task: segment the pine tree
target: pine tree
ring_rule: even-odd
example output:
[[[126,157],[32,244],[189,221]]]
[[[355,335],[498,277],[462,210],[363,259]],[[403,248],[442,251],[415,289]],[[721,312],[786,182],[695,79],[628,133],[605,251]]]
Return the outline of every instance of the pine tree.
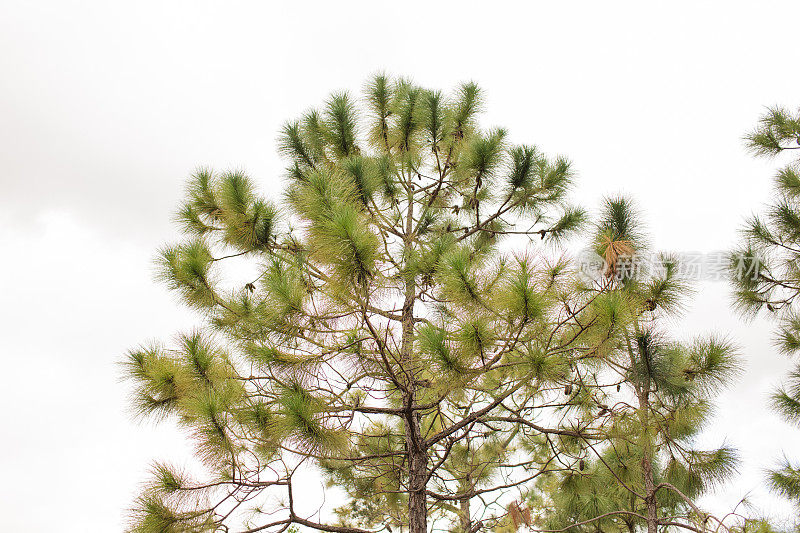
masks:
[[[800,317],[797,297],[800,292],[800,198],[800,172],[796,158],[777,171],[775,178],[775,198],[763,215],[750,217],[745,226],[741,245],[731,253],[730,271],[738,309],[747,316],[753,316],[764,309],[778,324],[777,346],[787,355],[796,355],[800,349]],[[757,156],[777,157],[800,149],[800,112],[794,114],[785,109],[776,107],[769,110],[761,119],[756,129],[746,136],[747,147]],[[789,374],[786,385],[773,395],[773,407],[794,425],[800,423],[800,365]],[[770,473],[770,484],[775,491],[800,504],[800,467],[785,460],[783,466]]]
[[[573,174],[566,158],[548,158],[533,146],[513,146],[502,129],[481,130],[476,119],[483,104],[478,86],[466,82],[451,96],[380,75],[368,81],[363,106],[343,92],[283,128],[279,149],[288,162],[286,194],[278,204],[262,199],[245,173],[200,170],[192,176],[178,217],[186,239],[160,251],[160,278],[203,318],[203,327],[179,337],[175,345],[150,344],[130,351],[126,371],[136,384],[135,407],[142,416],[174,419],[189,431],[206,471],[202,480],[167,464],[155,465],[153,480],[137,501],[132,529],[139,532],[208,531],[242,527],[242,531],[283,531],[295,525],[330,532],[358,532],[368,528],[398,528],[421,533],[441,521],[454,530],[472,532],[500,521],[509,512],[500,499],[504,491],[519,490],[559,463],[554,459],[563,450],[552,442],[579,439],[592,431],[594,421],[552,415],[566,403],[560,390],[579,387],[583,354],[592,352],[584,325],[576,321],[572,272],[562,260],[549,261],[526,250],[528,240],[557,242],[582,224],[584,212],[565,203]],[[348,495],[334,522],[306,517],[297,508],[296,471],[314,468]],[[516,508],[514,515],[527,520],[529,510]]]
[[[663,531],[668,526],[696,531],[719,530],[722,523],[700,510],[696,501],[703,492],[735,471],[735,453],[727,447],[699,451],[691,443],[710,415],[712,398],[738,370],[734,350],[728,341],[713,336],[684,344],[671,338],[668,320],[679,312],[690,290],[674,257],[660,255],[651,263],[637,214],[628,199],[614,198],[606,200],[594,241],[594,251],[604,259],[605,271],[585,290],[597,296],[577,320],[594,324],[607,339],[605,349],[597,354],[597,371],[582,380],[593,398],[592,414],[602,421],[597,441],[586,441],[585,456],[576,467],[543,478],[537,503],[550,511],[541,518],[544,530],[603,532]]]

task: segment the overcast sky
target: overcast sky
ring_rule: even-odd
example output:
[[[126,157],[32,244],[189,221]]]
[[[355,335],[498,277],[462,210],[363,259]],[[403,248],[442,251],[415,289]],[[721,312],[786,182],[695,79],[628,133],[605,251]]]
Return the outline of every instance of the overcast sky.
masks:
[[[768,105],[800,106],[800,70],[796,65],[800,2],[533,2],[454,2],[448,8],[433,2],[284,2],[280,8],[264,2],[0,1],[0,12],[0,248],[6,258],[0,267],[0,355],[2,359],[3,430],[0,442],[0,511],[3,531],[122,531],[125,513],[152,459],[185,459],[189,449],[174,427],[135,424],[126,413],[126,387],[120,384],[118,363],[126,349],[149,339],[169,339],[195,322],[151,276],[155,249],[178,236],[170,221],[186,175],[199,165],[246,169],[268,196],[280,192],[283,163],[276,156],[275,137],[281,123],[323,100],[332,89],[358,91],[369,74],[379,70],[410,77],[428,87],[448,89],[467,79],[484,87],[488,110],[482,124],[509,128],[511,139],[571,157],[579,176],[575,201],[594,208],[605,194],[623,192],[634,196],[645,213],[654,246],[666,250],[711,252],[731,247],[743,218],[767,201],[775,163],[747,156],[741,139]],[[726,441],[742,450],[741,475],[707,502],[717,511],[726,511],[747,493],[772,516],[789,516],[789,507],[762,490],[763,470],[785,453],[800,457],[800,434],[767,411],[766,398],[791,363],[773,349],[767,322],[744,323],[730,312],[728,287],[722,282],[703,282],[677,332],[680,337],[711,331],[731,336],[746,358],[746,371],[734,388],[722,396],[715,423],[702,439],[714,445]]]

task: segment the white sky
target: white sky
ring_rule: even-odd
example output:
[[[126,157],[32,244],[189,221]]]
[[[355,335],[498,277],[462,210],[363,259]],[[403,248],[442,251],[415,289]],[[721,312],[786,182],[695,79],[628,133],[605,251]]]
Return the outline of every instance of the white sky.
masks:
[[[170,222],[185,176],[198,165],[245,168],[268,195],[278,194],[283,163],[276,156],[275,139],[280,125],[339,88],[357,92],[368,75],[378,70],[412,77],[420,84],[446,90],[469,78],[483,86],[489,106],[483,124],[508,127],[512,139],[571,157],[579,174],[576,201],[593,208],[605,193],[629,192],[645,211],[654,244],[662,249],[711,252],[732,246],[743,218],[766,202],[775,163],[754,160],[745,153],[741,139],[768,105],[800,106],[800,73],[796,63],[799,2],[608,2],[454,3],[447,7],[429,2],[292,3],[277,8],[264,2],[203,2],[0,1],[0,248],[7,259],[0,264],[0,354],[2,358],[3,432],[0,442],[0,514],[7,531],[118,531],[150,460],[186,458],[187,448],[175,428],[137,425],[129,419],[117,364],[125,350],[147,339],[169,339],[194,321],[151,276],[155,248],[177,236]],[[760,490],[763,469],[799,447],[800,435],[766,409],[766,396],[790,364],[771,347],[769,325],[760,320],[746,325],[730,312],[725,283],[704,282],[678,332],[680,336],[711,331],[730,335],[741,347],[748,367],[740,382],[722,397],[716,421],[704,440],[738,445],[742,453],[742,475],[708,502],[722,512],[750,491],[763,510],[788,517],[789,507]]]

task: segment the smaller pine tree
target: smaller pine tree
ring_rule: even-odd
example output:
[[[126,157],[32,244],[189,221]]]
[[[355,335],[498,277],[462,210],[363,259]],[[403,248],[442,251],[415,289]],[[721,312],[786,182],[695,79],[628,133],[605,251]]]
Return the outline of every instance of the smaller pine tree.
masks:
[[[800,160],[794,158],[776,172],[774,183],[774,198],[763,214],[751,217],[746,221],[740,245],[730,254],[730,278],[734,288],[737,308],[747,317],[764,311],[776,321],[778,329],[776,344],[783,353],[793,357],[800,352],[800,245]],[[800,150],[800,111],[794,113],[776,106],[762,116],[756,128],[745,137],[747,146],[754,155],[764,157],[777,157]],[[792,424],[800,425],[800,364],[789,375],[784,386],[774,393],[772,399],[773,408]],[[792,500],[800,507],[800,466],[784,460],[782,465],[769,473],[769,483],[776,492]]]
[[[709,419],[714,395],[737,373],[736,351],[728,341],[711,336],[686,343],[671,338],[668,323],[679,312],[691,288],[679,274],[676,259],[662,255],[657,263],[661,268],[647,270],[641,260],[647,249],[638,217],[630,201],[623,198],[607,199],[595,236],[595,251],[605,259],[606,269],[602,276],[585,290],[594,297],[577,321],[595,326],[597,334],[605,335],[604,349],[596,354],[597,370],[583,379],[590,398],[587,415],[602,419],[596,441],[586,440],[580,459],[564,472],[543,478],[538,505],[552,508],[542,518],[543,529],[594,532],[634,532],[643,528],[652,533],[670,526],[699,532],[705,526],[717,527],[721,523],[699,509],[696,499],[710,487],[728,477],[735,469],[735,452],[725,446],[707,451],[695,448],[692,441]]]

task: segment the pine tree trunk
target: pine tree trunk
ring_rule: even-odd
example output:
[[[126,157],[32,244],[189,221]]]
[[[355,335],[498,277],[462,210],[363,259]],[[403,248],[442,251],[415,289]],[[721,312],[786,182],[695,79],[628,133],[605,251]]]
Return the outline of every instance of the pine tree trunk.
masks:
[[[647,529],[648,533],[657,533],[657,505],[656,501],[652,462],[648,451],[643,456],[641,463],[644,475],[645,489],[645,501],[647,509]]]
[[[417,369],[413,351],[414,333],[414,307],[416,299],[416,286],[413,280],[407,281],[402,312],[402,333],[401,360],[407,380],[407,390],[403,397],[406,410],[404,419],[405,441],[408,456],[409,524],[409,533],[427,533],[427,500],[426,495],[428,454],[420,428],[420,413],[411,409],[417,402]],[[406,248],[412,248],[413,208],[413,196],[410,195],[405,230]]]
[[[460,512],[461,530],[465,533],[469,533],[472,526],[471,521],[470,500],[469,496],[460,500]]]
[[[413,359],[413,296],[414,288],[411,287],[410,295],[406,294],[406,304],[403,309],[403,355],[406,371],[410,377],[404,403],[406,408],[406,414],[404,418],[405,442],[408,456],[409,522],[409,533],[427,533],[427,501],[425,493],[428,473],[427,469],[428,457],[420,427],[420,415],[418,411],[414,411],[410,408],[416,404],[416,371]]]
[[[646,389],[639,392],[639,409],[643,432],[642,437],[642,454],[641,464],[644,481],[647,533],[657,533],[657,502],[656,498],[653,468],[652,446],[647,431],[649,424],[649,415],[648,411],[649,403],[649,390]]]
[[[427,501],[425,491],[427,479],[427,455],[424,449],[418,447],[413,442],[409,452],[409,533],[427,533]],[[413,415],[414,420],[412,428],[413,432],[419,435],[419,416]]]

